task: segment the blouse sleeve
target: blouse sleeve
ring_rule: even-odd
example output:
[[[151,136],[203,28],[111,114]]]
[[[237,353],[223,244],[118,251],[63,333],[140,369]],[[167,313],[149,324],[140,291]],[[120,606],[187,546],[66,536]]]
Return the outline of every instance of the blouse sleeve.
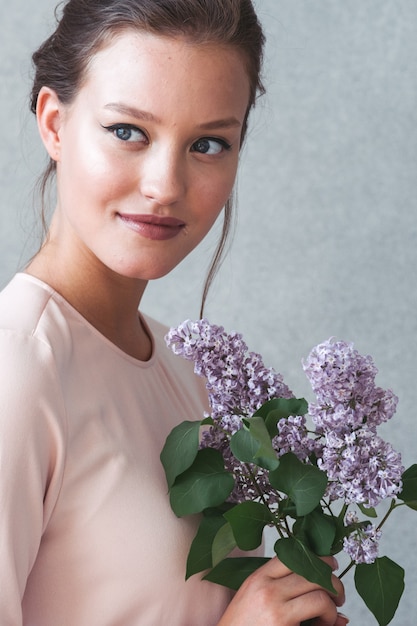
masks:
[[[2,330],[0,334],[0,620],[1,626],[18,626],[23,622],[21,605],[27,579],[36,558],[42,535],[53,510],[61,486],[65,453],[65,417],[60,385],[56,371],[55,361],[50,346],[33,336]]]

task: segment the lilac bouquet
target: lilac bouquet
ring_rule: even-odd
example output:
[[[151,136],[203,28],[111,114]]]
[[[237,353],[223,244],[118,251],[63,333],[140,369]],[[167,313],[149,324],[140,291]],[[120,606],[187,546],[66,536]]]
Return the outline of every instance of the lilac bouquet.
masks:
[[[259,355],[249,351],[240,333],[229,333],[203,319],[195,322],[187,321],[168,333],[166,340],[174,353],[193,362],[196,374],[205,378],[211,412],[195,422],[183,422],[170,433],[161,455],[170,493],[171,508],[179,516],[202,513],[199,528],[190,548],[186,577],[206,570],[205,579],[237,589],[246,577],[268,559],[257,557],[228,557],[234,548],[250,552],[261,545],[265,526],[275,527],[278,537],[273,549],[280,560],[295,572],[331,591],[331,568],[318,557],[345,551],[351,562],[341,576],[355,566],[355,587],[381,626],[387,625],[393,618],[404,588],[404,570],[387,557],[378,557],[378,544],[384,524],[395,508],[406,505],[417,510],[417,464],[404,471],[399,453],[376,433],[378,426],[394,416],[398,400],[394,394],[375,385],[376,368],[370,356],[360,356],[351,343],[329,340],[315,347],[302,365],[315,396],[315,402],[295,398],[278,373],[264,365]],[[385,505],[382,521],[378,521],[376,506]]]

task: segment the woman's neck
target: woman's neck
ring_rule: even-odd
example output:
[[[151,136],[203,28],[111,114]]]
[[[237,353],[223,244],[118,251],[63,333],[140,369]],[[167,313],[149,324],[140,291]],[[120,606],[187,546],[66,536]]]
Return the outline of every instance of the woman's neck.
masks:
[[[98,262],[86,264],[85,259],[72,259],[68,263],[56,250],[53,242],[48,242],[27,266],[26,272],[47,283],[75,308],[85,319],[114,344],[131,356],[143,361],[149,360],[152,353],[152,342],[141,321],[138,310],[147,282],[136,279],[120,276]]]

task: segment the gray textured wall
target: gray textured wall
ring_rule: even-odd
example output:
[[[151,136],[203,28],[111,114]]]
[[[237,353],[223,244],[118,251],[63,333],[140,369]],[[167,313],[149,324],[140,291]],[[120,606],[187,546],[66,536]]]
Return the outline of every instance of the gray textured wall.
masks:
[[[251,348],[262,353],[266,362],[281,371],[298,396],[309,393],[299,362],[315,344],[331,336],[352,341],[361,352],[372,354],[380,371],[378,383],[393,388],[400,398],[398,414],[383,433],[403,454],[405,466],[417,461],[414,387],[417,370],[414,358],[417,352],[416,284],[417,256],[417,35],[417,3],[413,0],[258,0],[257,5],[268,35],[265,81],[269,91],[253,117],[249,140],[243,153],[238,188],[238,220],[234,244],[211,293],[206,312],[212,321],[243,332]],[[43,159],[34,124],[25,109],[30,82],[29,54],[49,30],[55,0],[39,0],[28,8],[28,0],[0,1],[2,18],[0,26],[0,105],[2,125],[0,149],[0,285],[4,284],[37,245],[32,188]],[[187,317],[197,317],[203,277],[214,240],[210,238],[170,276],[149,286],[143,309],[169,324],[175,324]],[[417,514],[401,510],[392,520],[384,536],[382,551],[406,568],[406,592],[393,623],[399,626],[415,626],[417,575],[414,568]],[[376,623],[353,592],[345,608],[354,625]]]

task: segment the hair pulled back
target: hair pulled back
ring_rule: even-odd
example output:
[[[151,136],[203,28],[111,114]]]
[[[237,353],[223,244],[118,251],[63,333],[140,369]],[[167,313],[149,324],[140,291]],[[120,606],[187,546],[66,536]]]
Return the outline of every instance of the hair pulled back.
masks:
[[[31,111],[35,114],[40,90],[44,85],[54,90],[61,102],[68,105],[74,100],[87,74],[90,61],[97,52],[123,31],[127,29],[161,36],[174,37],[181,36],[194,43],[203,44],[207,43],[234,47],[241,51],[245,62],[250,84],[250,94],[246,116],[242,132],[242,142],[246,134],[248,115],[256,100],[257,95],[264,92],[261,76],[264,36],[252,4],[251,0],[68,0],[63,6],[59,17],[60,4],[55,12],[57,23],[56,30],[39,48],[32,56],[35,72],[30,102]],[[214,255],[203,292],[203,304],[221,261],[230,229],[232,212],[231,198],[225,206],[222,234]],[[51,159],[39,182],[43,200],[49,180],[55,172],[56,163]]]

